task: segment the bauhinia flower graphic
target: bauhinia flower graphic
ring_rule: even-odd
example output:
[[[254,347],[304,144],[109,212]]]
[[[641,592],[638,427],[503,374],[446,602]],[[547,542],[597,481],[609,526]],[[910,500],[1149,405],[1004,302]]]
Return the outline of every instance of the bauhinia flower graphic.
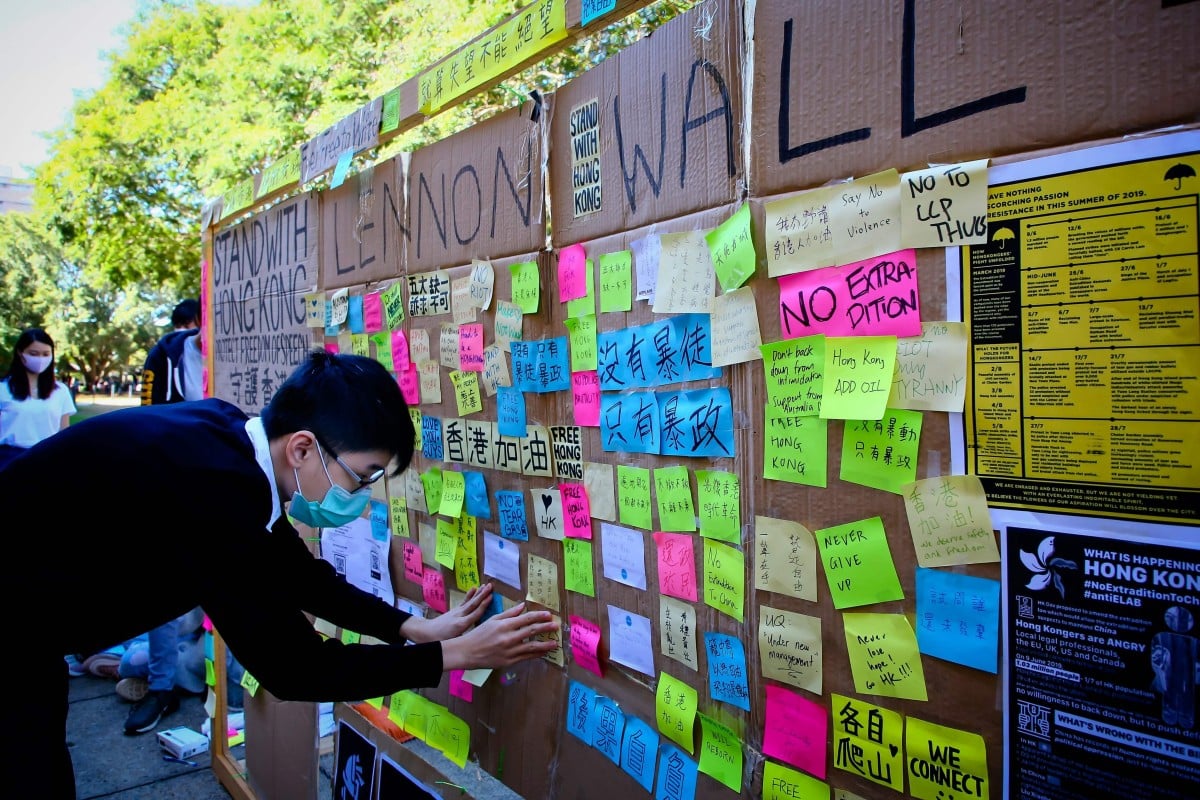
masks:
[[[1041,590],[1045,588],[1052,582],[1059,593],[1065,600],[1065,591],[1061,576],[1060,570],[1074,570],[1079,568],[1074,561],[1053,557],[1055,540],[1052,536],[1042,540],[1038,547],[1036,555],[1027,552],[1023,550],[1019,551],[1020,558],[1025,567],[1033,574],[1030,580],[1025,587],[1032,590]]]

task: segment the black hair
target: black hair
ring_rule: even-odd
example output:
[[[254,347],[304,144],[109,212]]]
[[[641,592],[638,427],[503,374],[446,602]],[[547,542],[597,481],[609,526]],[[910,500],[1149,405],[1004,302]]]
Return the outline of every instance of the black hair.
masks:
[[[269,440],[301,430],[311,430],[324,447],[333,448],[337,454],[382,449],[396,456],[397,466],[393,474],[398,475],[407,467],[413,455],[415,434],[411,418],[397,381],[379,362],[363,356],[330,354],[322,350],[313,350],[279,388],[262,412],[260,417]]]
[[[11,394],[15,400],[22,401],[29,398],[28,373],[20,354],[34,342],[51,346],[52,356],[50,366],[39,375],[37,380],[38,398],[44,399],[50,396],[57,387],[54,372],[55,345],[52,339],[42,328],[28,328],[20,334],[14,346],[12,361],[4,378],[8,383]]]
[[[182,328],[194,323],[199,325],[200,319],[200,306],[198,301],[194,299],[189,298],[181,301],[177,304],[172,313],[171,320],[173,328]]]

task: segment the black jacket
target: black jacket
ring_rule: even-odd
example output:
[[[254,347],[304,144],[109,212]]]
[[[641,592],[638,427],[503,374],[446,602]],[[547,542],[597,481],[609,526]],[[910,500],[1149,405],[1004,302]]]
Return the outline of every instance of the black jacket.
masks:
[[[143,369],[141,399],[141,405],[154,405],[185,401],[183,360],[188,338],[199,334],[199,329],[194,328],[174,331],[163,336],[150,351]]]

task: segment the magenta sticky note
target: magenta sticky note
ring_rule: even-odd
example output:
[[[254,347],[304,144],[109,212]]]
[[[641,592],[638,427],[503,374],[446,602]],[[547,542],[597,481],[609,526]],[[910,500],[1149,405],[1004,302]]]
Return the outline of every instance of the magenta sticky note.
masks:
[[[443,576],[440,569],[425,569],[422,576],[423,598],[428,605],[435,610],[444,613],[448,611],[447,593]]]
[[[559,300],[563,303],[586,296],[587,292],[586,271],[586,253],[583,246],[579,244],[575,244],[560,250],[558,256],[558,270]]]
[[[420,385],[420,377],[419,372],[414,365],[410,364],[404,372],[397,372],[397,381],[401,389],[406,404],[413,406],[417,405],[421,402]]]
[[[422,555],[420,550],[418,544],[410,540],[406,540],[403,544],[403,549],[404,571],[405,578],[416,584],[423,585],[423,566]]]
[[[659,588],[662,593],[674,597],[694,602],[698,600],[694,548],[694,536],[687,534],[655,532],[653,536],[656,544],[658,564]]]
[[[558,484],[564,517],[564,533],[566,537],[585,539],[592,539],[590,504],[585,486],[580,483],[564,483]]]
[[[463,670],[452,670],[450,674],[449,685],[449,691],[452,696],[457,697],[467,702],[473,702],[473,685],[463,680]]]
[[[326,352],[333,354],[339,354],[340,349],[336,341],[332,341],[324,343],[324,348]]]
[[[828,712],[825,707],[781,687],[767,684],[766,692],[765,731],[763,745],[764,754],[788,763],[821,779],[826,777],[828,722]]]
[[[363,301],[363,315],[365,332],[369,334],[383,330],[384,326],[384,313],[379,292],[364,294]]]
[[[459,353],[460,369],[465,371],[483,372],[485,363],[483,325],[478,323],[460,325],[459,330]]]
[[[900,338],[921,335],[921,323],[915,250],[908,249],[844,265],[786,275],[779,278],[779,306],[782,337],[787,339],[818,334],[834,337],[895,335]],[[832,313],[833,308],[845,309],[845,313]]]
[[[570,643],[573,657],[576,663],[597,675],[603,677],[599,661],[598,651],[601,633],[599,625],[581,617],[570,615]]]
[[[598,375],[597,371],[572,372],[572,393],[574,405],[574,421],[577,426],[586,426],[599,427],[601,403]]]
[[[397,374],[407,371],[411,365],[409,346],[405,332],[402,330],[398,329],[391,331],[390,340],[393,367]]]

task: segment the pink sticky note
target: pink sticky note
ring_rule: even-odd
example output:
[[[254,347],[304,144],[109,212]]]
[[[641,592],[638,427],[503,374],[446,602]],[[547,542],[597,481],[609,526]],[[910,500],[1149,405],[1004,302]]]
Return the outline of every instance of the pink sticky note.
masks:
[[[582,245],[576,244],[560,250],[558,256],[558,278],[560,302],[564,303],[587,295],[586,268],[586,253]]]
[[[652,535],[656,544],[658,564],[659,589],[664,594],[693,602],[698,601],[693,536],[686,534],[657,532]]]
[[[482,372],[485,364],[483,325],[478,323],[460,325],[459,330],[459,350],[460,370]]]
[[[451,695],[459,698],[467,702],[473,702],[473,692],[474,686],[463,679],[464,670],[452,670],[450,674],[449,685],[449,691]]]
[[[599,427],[601,402],[598,375],[597,371],[572,372],[572,392],[574,404],[574,421],[577,426],[586,426]]]
[[[423,568],[422,555],[418,545],[410,540],[406,540],[403,544],[404,574],[406,579],[419,585],[423,585]]]
[[[420,377],[419,372],[414,365],[410,364],[404,372],[397,372],[397,381],[401,389],[406,404],[410,406],[418,405],[421,401],[420,386]]]
[[[325,342],[324,347],[325,351],[332,354],[339,354],[340,350],[337,341],[331,342]]]
[[[579,483],[558,483],[564,516],[564,534],[568,537],[592,540],[592,530],[589,498],[585,486]]]
[[[402,330],[391,330],[390,341],[393,367],[398,374],[407,371],[411,363],[409,347],[405,332]]]
[[[363,303],[364,331],[369,334],[383,330],[384,326],[384,313],[379,292],[364,294]]]
[[[603,677],[599,661],[598,653],[601,631],[597,624],[578,616],[570,615],[570,645],[575,662],[597,675]]]
[[[921,335],[921,323],[915,250],[908,249],[840,266],[806,271],[779,277],[779,304],[782,337],[788,339],[821,333],[832,337],[894,335],[898,337]]]
[[[444,613],[448,611],[447,595],[443,577],[440,569],[430,569],[424,571],[422,576],[423,598],[428,605],[435,610]]]
[[[763,749],[764,754],[786,762],[821,779],[826,778],[826,747],[828,727],[828,712],[823,706],[780,687],[768,684],[766,688],[766,716]]]
[[[213,625],[211,620],[206,614],[203,618],[202,627],[204,631],[209,632],[213,631]]]

